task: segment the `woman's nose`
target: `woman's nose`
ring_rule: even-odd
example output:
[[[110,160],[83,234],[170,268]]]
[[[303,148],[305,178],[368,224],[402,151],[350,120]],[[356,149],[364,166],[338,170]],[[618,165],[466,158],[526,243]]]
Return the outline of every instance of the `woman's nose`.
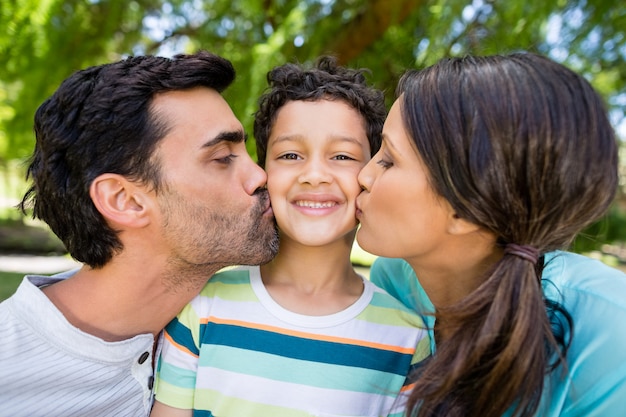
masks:
[[[372,183],[374,178],[373,171],[373,164],[375,164],[374,159],[372,159],[362,168],[357,177],[358,182],[360,186],[363,191],[370,191]]]

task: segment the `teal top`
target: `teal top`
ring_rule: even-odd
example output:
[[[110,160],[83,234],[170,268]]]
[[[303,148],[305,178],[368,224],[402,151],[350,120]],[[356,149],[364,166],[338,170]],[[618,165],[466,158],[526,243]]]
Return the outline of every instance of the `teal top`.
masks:
[[[542,275],[543,289],[545,297],[562,305],[571,316],[573,324],[573,336],[567,356],[567,373],[560,367],[546,376],[545,387],[540,407],[535,416],[548,417],[617,417],[626,416],[626,274],[590,258],[572,253],[558,251],[545,254],[545,267]],[[400,259],[377,258],[370,272],[371,280],[409,307],[423,314],[433,312],[434,308],[409,264]],[[430,331],[431,350],[435,353],[436,347],[433,333],[434,317],[428,314],[424,319]]]

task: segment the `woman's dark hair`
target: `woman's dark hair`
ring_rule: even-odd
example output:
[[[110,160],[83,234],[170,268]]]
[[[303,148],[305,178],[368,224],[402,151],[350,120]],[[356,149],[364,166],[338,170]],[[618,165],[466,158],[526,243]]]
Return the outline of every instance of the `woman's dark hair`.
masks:
[[[76,72],[63,82],[55,93],[40,106],[35,115],[36,142],[27,175],[34,182],[19,204],[23,212],[32,206],[33,216],[46,222],[75,259],[96,268],[105,265],[122,246],[116,231],[111,228],[93,204],[89,192],[92,181],[102,173],[116,173],[153,186],[158,192],[160,184],[160,170],[158,158],[153,158],[154,151],[159,141],[167,134],[169,127],[151,108],[152,99],[159,93],[202,86],[222,92],[234,79],[235,73],[230,61],[202,50],[194,55],[177,55],[172,59],[153,56],[130,57],[119,62],[97,66]]]
[[[432,188],[449,202],[457,215],[493,233],[500,244],[530,245],[542,253],[567,247],[579,231],[602,216],[615,196],[618,178],[618,146],[602,100],[585,79],[563,66],[543,57],[527,52],[512,55],[447,59],[421,71],[409,71],[400,81],[397,92],[405,126],[429,172]],[[498,417],[512,408],[515,416],[531,416],[538,410],[546,373],[555,371],[556,365],[563,364],[568,344],[562,326],[571,327],[568,314],[557,304],[543,300],[541,271],[519,256],[505,256],[491,270],[482,285],[455,305],[436,311],[437,323],[444,323],[450,335],[438,342],[436,355],[420,370],[409,403],[408,414],[423,416]]]
[[[386,115],[384,99],[384,93],[367,85],[364,74],[366,70],[357,70],[347,68],[337,65],[335,57],[321,56],[313,68],[307,69],[299,65],[289,63],[274,68],[267,75],[269,90],[259,98],[259,109],[255,112],[254,129],[258,162],[264,168],[268,141],[279,110],[283,106],[290,101],[342,100],[362,114],[372,156],[380,149],[382,129]]]

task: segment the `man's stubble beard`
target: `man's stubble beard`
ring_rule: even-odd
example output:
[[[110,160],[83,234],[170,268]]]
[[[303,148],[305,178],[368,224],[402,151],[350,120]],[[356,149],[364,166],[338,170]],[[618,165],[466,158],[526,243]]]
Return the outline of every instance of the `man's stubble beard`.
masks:
[[[164,216],[163,229],[168,239],[177,248],[178,254],[171,254],[193,265],[258,265],[269,262],[277,254],[279,243],[278,231],[274,218],[264,214],[269,198],[266,190],[259,190],[254,194],[258,197],[257,204],[248,212],[238,214],[226,211],[217,212],[206,207],[185,200],[175,192],[171,191],[161,199],[161,209]]]
[[[255,194],[259,198],[258,202],[253,211],[252,217],[258,219],[256,226],[252,226],[249,230],[246,241],[250,247],[248,250],[243,250],[244,253],[248,251],[253,254],[249,260],[240,262],[243,265],[259,265],[264,264],[272,260],[278,252],[279,244],[279,236],[277,224],[273,216],[269,217],[264,215],[269,196],[268,192],[265,190],[258,190]]]
[[[262,265],[272,260],[277,254],[279,247],[279,234],[277,225],[273,217],[269,218],[262,218],[258,228],[253,228],[249,230],[247,242],[249,242],[251,247],[250,252],[256,252],[256,256],[254,256],[248,261],[240,263],[243,265]]]
[[[163,230],[173,250],[163,271],[163,282],[174,292],[184,289],[198,290],[213,274],[225,267],[236,265],[259,265],[269,262],[276,255],[279,245],[278,230],[273,216],[264,215],[266,207],[265,197],[260,196],[257,205],[243,216],[225,212],[215,213],[208,208],[193,204],[170,195],[170,199],[162,200],[161,208],[164,215]]]

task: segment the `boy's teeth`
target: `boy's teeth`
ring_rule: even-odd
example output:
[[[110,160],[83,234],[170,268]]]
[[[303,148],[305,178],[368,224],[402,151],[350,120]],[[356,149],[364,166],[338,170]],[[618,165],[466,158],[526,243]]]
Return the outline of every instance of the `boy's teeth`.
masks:
[[[328,208],[333,206],[336,204],[333,202],[323,202],[303,201],[297,201],[296,204],[297,206],[311,208]]]

